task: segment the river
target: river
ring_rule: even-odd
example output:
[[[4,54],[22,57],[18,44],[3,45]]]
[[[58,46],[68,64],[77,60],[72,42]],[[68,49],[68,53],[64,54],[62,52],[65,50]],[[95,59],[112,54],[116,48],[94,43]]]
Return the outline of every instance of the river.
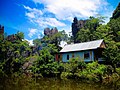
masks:
[[[120,90],[120,88],[113,87],[113,85],[107,85],[100,83],[85,82],[78,80],[63,80],[55,78],[43,78],[35,79],[35,78],[33,79],[28,77],[26,78],[1,78],[0,83],[0,90]]]

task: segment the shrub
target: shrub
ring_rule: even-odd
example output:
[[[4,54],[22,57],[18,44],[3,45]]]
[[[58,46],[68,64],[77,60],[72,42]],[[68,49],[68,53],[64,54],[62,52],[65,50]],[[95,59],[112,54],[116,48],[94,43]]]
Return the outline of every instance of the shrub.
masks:
[[[120,75],[120,68],[116,68],[116,72]]]
[[[117,73],[113,73],[111,77],[112,77],[112,81],[115,82],[118,80],[119,80],[119,75]]]
[[[86,67],[86,68],[82,70],[77,73],[74,73],[80,78],[81,78],[93,81],[102,81],[102,78],[103,76],[106,72],[106,66],[105,65],[101,65],[96,62],[91,62],[93,63],[89,63],[85,65]]]
[[[61,77],[61,79],[67,79],[72,77],[74,75],[72,73],[68,72],[62,72]]]

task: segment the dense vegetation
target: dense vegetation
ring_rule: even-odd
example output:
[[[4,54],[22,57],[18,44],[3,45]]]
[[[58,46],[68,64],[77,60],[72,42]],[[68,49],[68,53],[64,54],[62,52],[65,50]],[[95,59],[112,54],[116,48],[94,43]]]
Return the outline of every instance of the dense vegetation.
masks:
[[[104,17],[98,16],[100,17],[90,17],[80,29],[76,32],[73,33],[76,34],[69,38],[65,32],[66,31],[61,31],[57,32],[56,29],[54,34],[49,34],[45,33],[44,37],[40,39],[36,39],[32,42],[34,42],[34,46],[29,46],[29,41],[28,43],[25,39],[24,41],[24,35],[22,32],[18,32],[17,34],[9,36],[1,35],[0,38],[0,73],[2,76],[7,75],[13,75],[13,74],[17,75],[21,75],[23,74],[32,76],[45,77],[59,77],[63,79],[74,78],[87,80],[94,81],[101,81],[110,80],[115,81],[119,80],[120,72],[120,66],[119,68],[120,62],[120,14],[118,14],[120,10],[120,3],[119,5],[115,11],[114,11],[113,15],[110,20],[107,24],[103,24],[104,21]],[[73,43],[75,41],[74,40],[78,42],[84,42],[93,40],[97,40],[99,39],[104,39],[104,40],[106,44],[106,48],[103,53],[103,56],[105,60],[106,60],[104,65],[97,62],[87,63],[89,64],[86,63],[78,57],[76,58],[71,58],[68,63],[56,62],[54,59],[54,54],[59,52],[61,50],[60,43],[61,41],[65,41],[69,43]],[[77,22],[77,18],[75,18],[74,22]]]

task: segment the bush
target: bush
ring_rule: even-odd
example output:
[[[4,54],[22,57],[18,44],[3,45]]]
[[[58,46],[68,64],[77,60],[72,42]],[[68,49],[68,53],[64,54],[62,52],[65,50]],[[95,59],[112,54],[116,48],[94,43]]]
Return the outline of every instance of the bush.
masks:
[[[61,79],[68,79],[72,77],[74,75],[72,73],[68,72],[62,72],[61,77]]]
[[[85,69],[78,71],[80,72],[75,73],[75,75],[76,75],[80,78],[92,81],[97,81],[95,82],[102,81],[102,78],[103,76],[106,72],[106,66],[105,65],[101,65],[96,62],[91,62],[93,63],[89,63],[85,65]],[[84,63],[83,62],[83,64],[84,64]]]
[[[115,82],[118,80],[119,80],[119,75],[117,73],[113,73],[111,77],[112,77],[112,81]]]
[[[116,72],[120,75],[120,68],[116,68]]]
[[[108,75],[112,75],[113,71],[114,73],[114,69],[111,65],[107,65],[107,73]]]

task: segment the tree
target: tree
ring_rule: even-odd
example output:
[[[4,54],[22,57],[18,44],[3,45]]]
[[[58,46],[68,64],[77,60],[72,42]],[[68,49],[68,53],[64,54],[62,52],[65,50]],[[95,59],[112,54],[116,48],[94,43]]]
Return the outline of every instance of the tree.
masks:
[[[117,7],[114,11],[112,16],[111,19],[118,19],[116,18],[120,17],[120,1]]]
[[[104,17],[100,17],[102,16],[98,17],[94,18],[96,17],[90,17],[86,23],[85,28],[86,29],[90,30],[89,31],[89,37],[90,41],[95,40],[97,39],[94,37],[96,29],[104,22],[103,19],[104,21]]]
[[[54,48],[49,49],[51,48],[46,47],[44,48],[40,51],[40,54],[42,55],[39,56],[37,60],[35,60],[31,68],[33,73],[42,74],[42,76],[50,76],[55,75],[58,71],[59,66],[57,62],[54,62],[54,57],[55,56],[51,55],[51,49],[52,49]]]
[[[104,50],[103,54],[105,59],[107,63],[113,66],[114,70],[115,72],[116,70],[115,71],[116,67],[116,66],[120,64],[120,51],[118,47],[117,46],[115,41],[109,41],[106,45],[107,48]]]
[[[96,32],[97,28],[101,25],[101,23],[105,22],[103,21],[104,19],[104,17],[100,17],[94,18],[96,17],[90,17],[86,22],[86,23],[83,28],[79,30],[76,36],[76,40],[79,42],[83,42],[90,41],[98,39],[99,38],[95,37],[95,35],[97,31]]]
[[[116,9],[115,9],[111,18],[107,25],[108,26],[110,27],[109,31],[109,35],[111,38],[112,39],[108,41],[107,47],[104,54],[106,59],[109,63],[111,63],[114,68],[114,71],[117,64],[118,66],[120,63],[120,2],[119,4]]]
[[[42,45],[40,46],[45,47],[49,45],[50,44],[51,44],[55,45],[58,49],[58,50],[62,49],[60,47],[60,42],[62,41],[66,41],[66,43],[68,39],[68,35],[65,33],[64,29],[63,31],[60,31],[56,33],[51,36],[44,35],[46,36],[42,37],[44,38],[38,39],[33,40],[34,44],[37,45]]]
[[[76,38],[77,36],[76,41],[79,42],[85,42],[90,41],[89,36],[90,38],[90,33],[89,29],[82,29],[77,33]]]
[[[116,19],[111,19],[109,23],[108,21],[108,25],[111,29],[111,33],[112,32],[111,34],[114,36],[113,39],[114,41],[119,42],[120,42],[120,17]]]
[[[21,32],[18,31],[16,35],[16,37],[20,40],[24,39],[24,34],[25,33]]]
[[[107,63],[111,64],[115,69],[116,65],[119,65],[120,63],[120,53],[119,55],[120,51],[120,20],[119,16],[117,19],[111,19],[110,22],[109,21],[107,25],[102,25],[104,18],[105,17],[97,17],[99,18],[90,17],[86,23],[85,27],[78,31],[76,40],[80,42],[84,42],[93,40],[104,39],[106,45],[106,49],[104,50],[103,55]]]
[[[53,35],[50,39],[51,39],[51,43],[53,43],[57,46],[59,46],[61,41],[67,41],[68,36],[67,35],[64,30],[62,31],[61,31]]]
[[[95,34],[94,38],[95,36],[95,39],[99,40],[97,39],[104,39],[106,43],[107,43],[112,40],[112,38],[115,36],[111,35],[112,31],[111,33],[111,28],[107,25],[101,25],[98,27],[97,28],[95,32],[94,36]]]
[[[6,74],[11,74],[15,72],[19,72],[21,70],[19,70],[24,62],[25,62],[25,57],[27,56],[26,53],[27,50],[30,50],[28,42],[24,41],[26,40],[21,40],[24,38],[24,34],[21,32],[17,32],[19,33],[15,34],[13,39],[15,39],[15,42],[8,40],[6,39],[9,37],[7,37],[3,39],[1,39],[0,52],[0,66],[1,64],[0,68],[2,68],[2,71]]]
[[[36,46],[38,46],[42,44],[40,39],[35,39],[34,41],[33,39],[33,44]]]

